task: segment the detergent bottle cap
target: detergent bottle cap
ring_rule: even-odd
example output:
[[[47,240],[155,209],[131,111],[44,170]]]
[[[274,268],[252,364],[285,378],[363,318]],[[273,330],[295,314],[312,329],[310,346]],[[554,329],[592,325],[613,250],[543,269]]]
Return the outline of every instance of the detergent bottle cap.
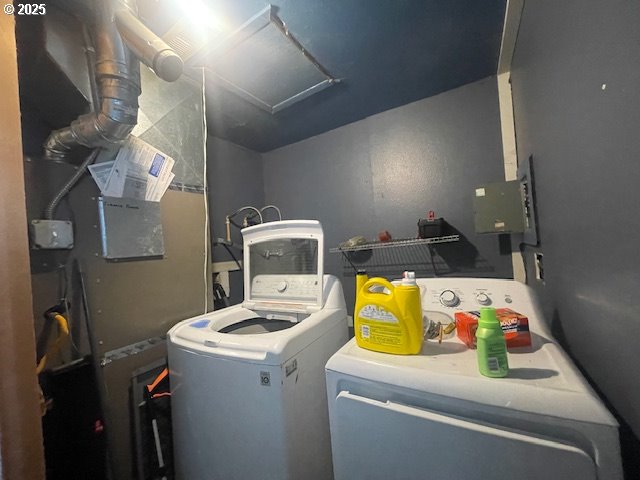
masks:
[[[480,310],[480,317],[478,325],[479,326],[487,328],[492,328],[499,327],[500,324],[497,318],[495,308],[491,307],[482,307]]]
[[[407,286],[415,286],[417,285],[416,281],[415,272],[413,271],[406,271],[403,273],[402,284],[402,285]]]

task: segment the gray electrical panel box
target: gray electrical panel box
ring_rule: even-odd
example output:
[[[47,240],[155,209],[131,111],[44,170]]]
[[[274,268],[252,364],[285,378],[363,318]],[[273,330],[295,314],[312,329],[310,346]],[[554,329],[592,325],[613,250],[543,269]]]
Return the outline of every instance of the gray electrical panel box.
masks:
[[[29,227],[32,249],[69,249],[73,248],[74,243],[73,226],[72,222],[67,220],[59,220],[33,219]]]
[[[123,198],[100,197],[98,201],[102,249],[104,258],[112,260],[161,257],[165,254],[163,232],[161,218],[160,202],[153,202]]]
[[[475,189],[474,202],[474,220],[476,233],[481,234],[520,233],[525,232],[525,226],[521,182],[517,181],[512,181],[487,184],[479,186]]]

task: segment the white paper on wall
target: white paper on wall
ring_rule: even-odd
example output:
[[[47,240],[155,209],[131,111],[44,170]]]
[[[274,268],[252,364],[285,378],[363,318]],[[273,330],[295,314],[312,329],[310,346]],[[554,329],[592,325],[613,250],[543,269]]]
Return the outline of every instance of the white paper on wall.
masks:
[[[174,177],[172,170],[175,163],[174,159],[134,136],[130,135],[119,151],[114,161],[93,165],[89,167],[91,173],[103,195],[118,198],[123,197],[156,202],[160,201]]]

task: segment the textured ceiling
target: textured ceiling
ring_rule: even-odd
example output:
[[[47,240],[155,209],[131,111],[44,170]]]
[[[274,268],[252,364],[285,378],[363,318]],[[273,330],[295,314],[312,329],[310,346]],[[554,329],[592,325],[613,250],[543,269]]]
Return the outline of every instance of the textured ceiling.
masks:
[[[331,74],[343,81],[275,114],[268,113],[221,87],[212,80],[207,81],[207,114],[210,133],[256,151],[265,152],[324,132],[380,112],[449,90],[496,73],[506,0],[282,0],[274,6],[278,15],[296,38]],[[206,0],[212,12],[232,31],[269,4],[259,0]],[[139,1],[143,15],[146,5],[153,5],[152,28],[160,34],[175,22],[176,11],[166,10],[163,17],[157,1]]]

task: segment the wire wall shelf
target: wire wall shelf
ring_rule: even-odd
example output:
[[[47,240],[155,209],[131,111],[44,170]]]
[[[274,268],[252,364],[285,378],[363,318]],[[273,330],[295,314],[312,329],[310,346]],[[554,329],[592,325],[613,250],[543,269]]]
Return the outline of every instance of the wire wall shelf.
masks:
[[[371,275],[398,275],[405,270],[412,270],[422,276],[439,276],[453,273],[459,270],[446,260],[455,250],[455,242],[460,240],[459,234],[446,236],[423,239],[400,239],[387,242],[373,242],[352,246],[330,248],[330,253],[339,253],[343,256],[343,275],[354,275],[357,270],[364,269]]]
[[[379,249],[416,246],[442,243],[457,242],[459,239],[459,235],[451,235],[449,236],[427,238],[423,239],[421,238],[405,239],[393,240],[386,242],[375,242],[365,243],[353,246],[343,247],[335,247],[330,249],[330,253],[336,253],[360,251],[366,250]]]

